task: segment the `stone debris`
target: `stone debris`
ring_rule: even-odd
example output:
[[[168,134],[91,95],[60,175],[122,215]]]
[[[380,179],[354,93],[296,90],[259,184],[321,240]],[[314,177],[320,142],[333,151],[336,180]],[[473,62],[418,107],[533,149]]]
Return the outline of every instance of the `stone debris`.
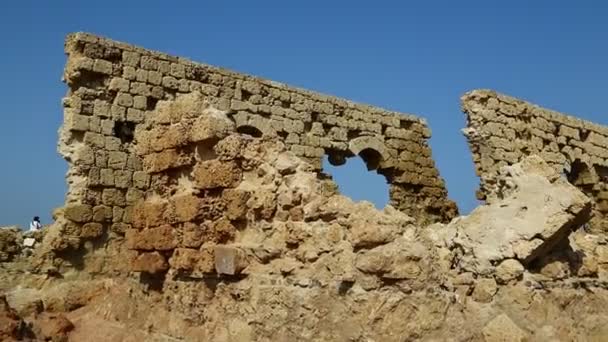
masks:
[[[524,342],[528,340],[528,335],[523,331],[505,314],[501,314],[489,322],[483,329],[483,337],[486,342]]]
[[[456,249],[462,254],[457,265],[463,270],[482,275],[494,274],[498,266],[502,277],[510,277],[506,273],[516,272],[513,268],[518,269],[516,262],[527,265],[549,252],[562,241],[567,240],[571,232],[590,220],[591,202],[582,192],[562,178],[538,157],[532,156],[525,159],[520,163],[503,168],[497,199],[474,210],[470,215],[457,219],[445,228],[455,232],[451,248]]]

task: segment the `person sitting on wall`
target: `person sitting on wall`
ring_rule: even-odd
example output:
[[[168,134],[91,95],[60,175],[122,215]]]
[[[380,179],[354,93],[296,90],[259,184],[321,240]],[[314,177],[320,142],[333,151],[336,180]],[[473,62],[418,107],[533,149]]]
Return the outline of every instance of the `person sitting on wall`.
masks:
[[[29,231],[32,232],[34,232],[42,229],[42,226],[40,222],[40,218],[37,216],[36,215],[30,223]]]

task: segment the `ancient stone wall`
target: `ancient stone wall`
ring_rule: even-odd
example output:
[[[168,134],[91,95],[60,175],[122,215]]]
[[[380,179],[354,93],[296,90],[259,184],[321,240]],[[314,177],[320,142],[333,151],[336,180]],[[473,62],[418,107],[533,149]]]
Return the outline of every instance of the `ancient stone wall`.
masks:
[[[319,173],[323,156],[328,154],[331,164],[343,164],[346,158],[358,155],[364,159],[369,169],[384,175],[390,185],[390,204],[423,222],[448,221],[457,214],[457,207],[448,199],[444,183],[435,167],[427,141],[431,134],[424,120],[418,118],[315,93],[193,62],[83,33],[76,33],[67,37],[65,46],[68,59],[64,75],[69,91],[64,101],[65,122],[60,132],[59,150],[70,164],[68,175],[69,188],[65,207],[59,223],[65,228],[53,244],[56,250],[82,247],[82,240],[94,240],[105,236],[104,241],[121,238],[130,227],[133,205],[147,196],[163,193],[169,178],[180,177],[179,172],[205,156],[196,156],[196,143],[206,132],[197,129],[197,122],[168,117],[160,121],[151,119],[162,103],[174,101],[182,96],[194,94],[201,108],[189,108],[194,113],[218,113],[228,116],[237,132],[259,137],[277,138],[285,143],[290,151],[309,162]],[[87,245],[92,252],[100,249],[92,243]],[[196,137],[185,134],[191,127]]]
[[[568,180],[579,188],[587,195],[595,200],[595,216],[589,225],[595,232],[608,231],[608,155],[608,128],[600,125],[539,107],[539,106],[488,90],[475,90],[462,97],[462,108],[467,117],[467,127],[464,131],[473,154],[476,172],[481,178],[481,183],[477,198],[490,200],[502,185],[496,182],[497,173],[502,166],[514,164],[526,156],[536,154],[540,156],[559,172],[567,176]]]

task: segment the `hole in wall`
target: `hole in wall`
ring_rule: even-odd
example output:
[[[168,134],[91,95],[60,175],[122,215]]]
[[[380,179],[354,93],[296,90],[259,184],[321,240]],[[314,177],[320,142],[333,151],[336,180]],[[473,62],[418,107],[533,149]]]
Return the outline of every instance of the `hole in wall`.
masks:
[[[105,89],[105,82],[108,78],[108,76],[104,74],[88,70],[80,70],[76,75],[75,79],[73,80],[73,84],[86,84],[87,88],[94,89],[101,89],[101,90]]]
[[[252,126],[246,125],[244,125],[237,128],[237,132],[241,134],[249,135],[253,137],[258,138],[262,137],[262,132],[258,129]]]
[[[146,109],[150,111],[155,109],[157,104],[159,100],[150,96],[148,96],[146,100]]]
[[[343,151],[328,151],[323,158],[323,173],[329,175],[338,186],[340,193],[351,198],[355,201],[370,201],[377,209],[383,209],[389,202],[389,185],[385,176],[378,173],[378,166],[381,159],[378,152],[371,149],[367,149],[362,151],[360,155],[356,156]]]
[[[114,125],[113,132],[114,136],[120,139],[122,143],[130,143],[133,141],[134,137],[135,126],[136,126],[134,122],[124,121],[116,121]]]

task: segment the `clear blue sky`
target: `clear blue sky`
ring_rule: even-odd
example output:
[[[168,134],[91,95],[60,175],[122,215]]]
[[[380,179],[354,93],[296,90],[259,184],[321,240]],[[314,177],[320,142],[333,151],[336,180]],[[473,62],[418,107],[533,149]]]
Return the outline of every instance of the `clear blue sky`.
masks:
[[[467,146],[460,130],[464,125],[464,115],[460,112],[459,98],[464,92],[476,88],[491,88],[587,119],[608,124],[606,97],[608,93],[608,5],[602,1],[358,1],[125,1],[61,1],[3,0],[0,5],[0,101],[0,224],[26,224],[35,213],[48,224],[51,210],[63,203],[67,165],[56,152],[57,131],[62,120],[60,101],[66,90],[60,79],[64,63],[63,38],[69,32],[86,31],[169,53],[306,88],[425,117],[433,130],[432,146],[435,160],[448,185],[450,195],[465,213],[476,205],[474,191],[478,183]],[[335,171],[335,175],[354,198],[366,198],[380,204],[386,196],[386,185],[369,180],[355,167],[344,167]]]

